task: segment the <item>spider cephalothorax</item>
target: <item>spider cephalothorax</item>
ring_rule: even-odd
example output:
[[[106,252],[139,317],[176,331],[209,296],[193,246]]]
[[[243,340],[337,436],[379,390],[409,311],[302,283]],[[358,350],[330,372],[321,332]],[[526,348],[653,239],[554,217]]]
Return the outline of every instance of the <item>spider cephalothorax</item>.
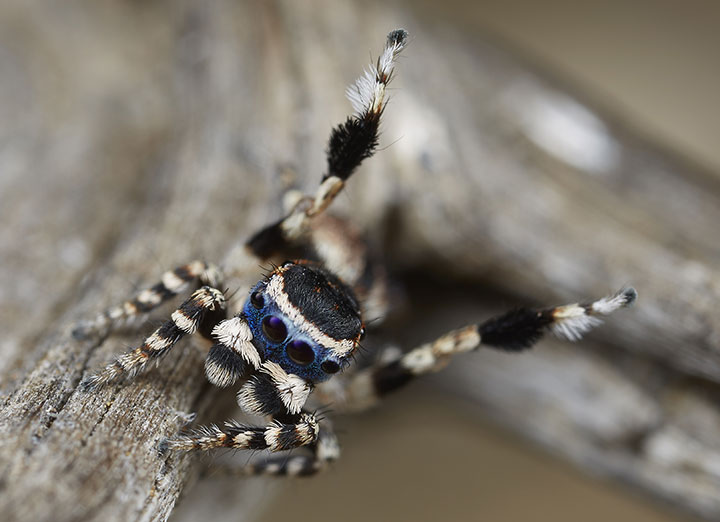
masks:
[[[243,308],[228,319],[225,293],[218,288],[223,274],[215,267],[198,260],[164,274],[161,281],[124,304],[109,309],[94,320],[81,324],[73,333],[80,338],[145,313],[194,285],[199,288],[141,345],[85,379],[82,387],[89,392],[121,377],[135,375],[165,355],[185,334],[208,333],[213,342],[204,364],[208,381],[222,388],[241,383],[236,399],[245,413],[271,417],[271,421],[263,427],[228,421],[222,426],[205,426],[161,440],[160,449],[182,451],[228,448],[277,451],[309,447],[312,454],[270,459],[245,466],[246,473],[305,475],[315,473],[339,456],[338,443],[327,420],[318,418],[306,404],[313,390],[336,410],[354,411],[373,404],[386,394],[401,388],[416,378],[442,368],[452,356],[484,346],[514,352],[531,347],[547,329],[574,341],[602,321],[598,319],[632,303],[637,295],[631,287],[587,304],[573,304],[537,310],[521,309],[449,333],[408,351],[388,350],[362,369],[350,363],[364,333],[363,317],[382,317],[388,306],[384,270],[372,261],[368,251],[347,222],[323,215],[359,165],[376,151],[380,121],[387,104],[386,87],[393,75],[396,59],[407,43],[408,34],[402,29],[390,32],[381,56],[347,92],[355,113],[333,129],[328,145],[328,168],[315,195],[302,195],[285,217],[254,233],[244,245],[245,261],[228,270],[247,271],[266,261],[292,257],[297,250],[316,253],[317,261],[296,260],[279,265],[252,287]],[[329,379],[341,370],[348,370],[341,376]]]
[[[348,364],[363,332],[359,306],[352,290],[338,278],[317,264],[306,261],[285,262],[254,287],[244,307],[244,313],[252,332],[255,346],[260,350],[262,359],[276,363],[289,373],[294,374],[314,383],[325,381]]]

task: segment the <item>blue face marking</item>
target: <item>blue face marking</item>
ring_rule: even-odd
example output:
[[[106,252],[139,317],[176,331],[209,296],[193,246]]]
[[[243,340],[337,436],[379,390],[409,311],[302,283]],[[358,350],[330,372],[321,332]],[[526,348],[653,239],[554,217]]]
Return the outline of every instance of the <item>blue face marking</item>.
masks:
[[[249,298],[244,305],[244,313],[253,334],[253,341],[263,360],[275,362],[287,372],[312,382],[321,382],[330,378],[348,363],[347,359],[343,360],[331,354],[330,350],[316,343],[295,324],[290,321],[280,310],[276,304],[264,291],[265,283],[260,281],[253,289]]]

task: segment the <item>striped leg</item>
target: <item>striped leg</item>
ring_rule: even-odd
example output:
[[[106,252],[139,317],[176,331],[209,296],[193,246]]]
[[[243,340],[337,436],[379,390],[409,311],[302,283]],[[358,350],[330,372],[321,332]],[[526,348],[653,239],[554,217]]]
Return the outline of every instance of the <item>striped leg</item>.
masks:
[[[308,232],[308,224],[311,218],[320,214],[329,206],[343,188],[348,179],[362,162],[373,155],[378,145],[378,135],[381,116],[387,104],[386,87],[392,78],[396,59],[407,43],[408,35],[405,30],[399,29],[390,33],[387,37],[385,48],[375,64],[346,91],[355,113],[332,130],[328,145],[327,154],[328,168],[315,195],[300,198],[288,216],[256,233],[247,243],[251,251],[262,259],[266,259],[289,247]]]
[[[219,290],[206,286],[195,291],[171,316],[171,319],[167,321],[148,337],[141,346],[120,356],[113,362],[100,371],[88,377],[83,381],[82,386],[86,391],[95,389],[109,382],[114,381],[123,376],[133,376],[144,370],[149,362],[165,355],[177,341],[187,334],[195,333],[208,312],[216,312],[225,309],[225,298]]]
[[[222,427],[214,425],[200,427],[188,433],[169,438],[162,442],[159,449],[163,452],[170,450],[188,451],[218,448],[253,449],[265,449],[276,452],[314,444],[317,440],[319,431],[318,421],[314,414],[303,411],[303,407],[312,389],[312,384],[293,374],[289,374],[278,364],[268,361],[261,363],[252,377],[246,381],[238,393],[238,403],[245,413],[261,416],[272,416],[274,420],[267,426],[251,426],[230,421]],[[225,351],[231,352],[248,363],[233,346],[249,342],[243,332],[246,325],[242,316],[238,316],[219,324],[215,331],[219,346]],[[226,334],[227,338],[223,340],[221,332]],[[219,375],[224,375],[226,371],[221,369]],[[232,320],[239,321],[232,327]]]
[[[377,366],[364,369],[351,377],[346,387],[338,392],[337,405],[352,410],[364,409],[373,405],[385,395],[405,385],[417,377],[444,368],[451,356],[475,350],[483,346],[513,352],[522,351],[531,347],[540,339],[547,329],[559,336],[574,341],[579,340],[588,331],[602,323],[600,317],[632,304],[638,295],[633,288],[626,288],[613,295],[587,304],[571,304],[542,310],[518,309],[476,325],[472,325],[449,333],[430,343],[425,344],[404,354],[398,353],[396,357]]]
[[[119,325],[141,317],[180,293],[190,288],[193,283],[217,287],[221,284],[221,275],[217,267],[201,261],[194,261],[163,274],[160,282],[140,292],[136,297],[117,306],[108,309],[93,319],[78,323],[71,334],[77,339],[85,339],[101,332],[106,332]]]
[[[268,426],[252,426],[232,421],[228,421],[221,427],[214,425],[199,427],[187,433],[166,439],[160,443],[159,449],[162,454],[170,450],[179,451],[208,450],[218,448],[225,448],[278,451],[289,450],[315,443],[318,438],[318,421],[313,413],[302,413],[294,417],[294,421],[288,422],[273,421]]]
[[[312,453],[308,455],[279,456],[253,462],[241,467],[235,466],[213,465],[211,471],[214,476],[218,473],[231,476],[257,476],[261,475],[270,476],[311,476],[328,468],[330,463],[336,461],[340,455],[340,448],[336,435],[327,421],[321,421],[318,437],[315,443],[308,446]]]

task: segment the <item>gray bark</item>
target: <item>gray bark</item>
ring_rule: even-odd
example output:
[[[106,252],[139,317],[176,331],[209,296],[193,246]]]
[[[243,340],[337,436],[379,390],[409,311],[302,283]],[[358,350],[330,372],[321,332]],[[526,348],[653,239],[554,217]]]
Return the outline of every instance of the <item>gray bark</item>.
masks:
[[[720,517],[720,414],[717,399],[720,379],[719,258],[720,193],[717,178],[648,145],[584,102],[495,47],[397,8],[316,2],[242,3],[219,1],[200,8],[190,2],[33,4],[17,0],[0,6],[0,241],[0,292],[2,403],[0,410],[0,510],[7,520],[165,520],[185,487],[195,479],[198,461],[190,458],[160,459],[153,450],[158,440],[178,430],[187,411],[209,416],[217,397],[203,381],[201,351],[184,342],[156,369],[130,383],[87,394],[76,389],[84,374],[137,340],[137,335],[117,336],[99,343],[72,341],[69,327],[155,280],[163,270],[195,258],[231,262],[228,253],[254,229],[280,216],[281,166],[292,165],[303,188],[313,190],[323,170],[325,143],[331,126],[350,111],[342,92],[393,26],[405,26],[414,38],[399,66],[393,99],[384,119],[383,149],[361,169],[333,210],[348,214],[374,238],[385,237],[392,270],[432,273],[472,288],[452,310],[425,310],[428,335],[456,327],[459,310],[468,321],[502,306],[472,307],[486,288],[510,302],[551,303],[601,295],[629,282],[639,289],[638,306],[613,318],[583,348],[552,342],[521,358],[487,352],[452,368],[440,383],[474,399],[503,422],[596,473],[619,477],[707,518]]]

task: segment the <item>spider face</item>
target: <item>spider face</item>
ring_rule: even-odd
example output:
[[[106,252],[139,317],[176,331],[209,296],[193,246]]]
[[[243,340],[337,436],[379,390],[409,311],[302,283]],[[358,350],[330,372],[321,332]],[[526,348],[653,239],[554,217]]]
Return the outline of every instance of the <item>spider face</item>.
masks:
[[[264,360],[276,363],[287,372],[312,382],[325,381],[347,365],[363,334],[363,326],[357,301],[352,291],[336,277],[318,265],[305,261],[293,261],[276,268],[266,279],[256,284],[244,306],[244,314],[253,333],[253,342]]]

